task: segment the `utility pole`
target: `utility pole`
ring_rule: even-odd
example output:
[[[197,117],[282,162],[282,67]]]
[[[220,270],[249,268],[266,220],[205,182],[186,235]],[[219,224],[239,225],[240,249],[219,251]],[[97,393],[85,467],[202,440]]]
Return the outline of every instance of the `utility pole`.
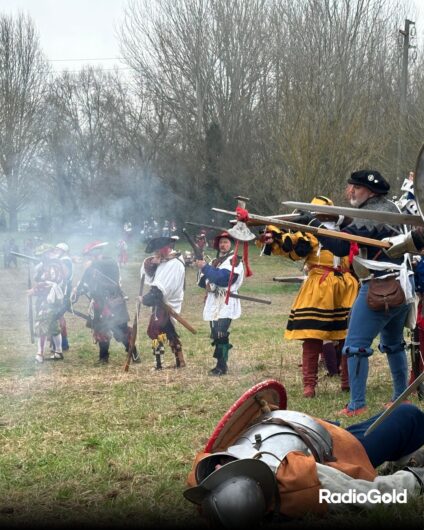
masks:
[[[404,144],[403,140],[406,122],[407,106],[408,78],[409,48],[417,48],[409,43],[412,32],[410,27],[413,26],[415,31],[415,22],[405,18],[405,28],[398,31],[403,37],[402,69],[400,83],[400,96],[399,115],[398,138],[397,153],[396,178],[399,184],[401,181],[401,170],[406,171],[406,168],[401,168],[404,158]]]

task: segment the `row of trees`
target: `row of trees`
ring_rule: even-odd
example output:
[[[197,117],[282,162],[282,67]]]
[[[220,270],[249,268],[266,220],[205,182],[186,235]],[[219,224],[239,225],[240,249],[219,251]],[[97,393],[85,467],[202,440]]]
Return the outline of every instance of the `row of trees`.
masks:
[[[179,0],[129,0],[119,36],[123,56],[130,69],[130,76],[89,68],[52,77],[32,21],[23,15],[14,18],[0,14],[0,206],[8,213],[10,229],[16,229],[19,211],[34,205],[45,212],[47,207],[68,219],[95,214],[137,222],[146,217],[208,220],[211,206],[232,207],[235,195],[251,196],[252,208],[262,213],[281,212],[280,200],[291,199],[309,200],[314,193],[327,194],[340,203],[347,175],[362,166],[376,166],[398,188],[404,176],[395,174],[398,138],[401,134],[405,147],[400,165],[404,174],[412,167],[423,138],[424,114],[423,54],[419,51],[410,69],[407,120],[399,121],[400,81],[402,45],[398,32],[407,14],[403,1],[391,0]]]

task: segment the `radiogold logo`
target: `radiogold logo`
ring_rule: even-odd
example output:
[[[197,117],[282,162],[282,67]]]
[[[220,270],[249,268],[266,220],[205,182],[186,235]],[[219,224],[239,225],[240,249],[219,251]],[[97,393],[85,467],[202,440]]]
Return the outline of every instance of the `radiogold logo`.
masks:
[[[372,489],[367,492],[357,492],[356,489],[350,489],[343,493],[333,492],[327,489],[319,489],[319,502],[321,503],[325,502],[329,504],[407,504],[407,490],[398,491],[394,489],[390,492],[383,493],[376,489]]]

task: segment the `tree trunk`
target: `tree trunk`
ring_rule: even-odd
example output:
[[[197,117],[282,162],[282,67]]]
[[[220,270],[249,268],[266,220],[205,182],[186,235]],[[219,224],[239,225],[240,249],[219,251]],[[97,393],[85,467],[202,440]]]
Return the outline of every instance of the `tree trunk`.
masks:
[[[16,206],[10,206],[8,211],[9,217],[9,231],[14,232],[18,231],[18,212]]]

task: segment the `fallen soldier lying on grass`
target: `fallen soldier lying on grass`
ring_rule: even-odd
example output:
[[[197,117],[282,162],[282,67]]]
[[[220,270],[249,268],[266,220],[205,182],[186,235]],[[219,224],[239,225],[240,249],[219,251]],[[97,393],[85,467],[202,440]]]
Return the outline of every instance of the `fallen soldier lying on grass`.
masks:
[[[424,490],[424,448],[420,449],[424,444],[424,413],[412,404],[401,404],[366,437],[365,432],[377,417],[352,425],[345,429],[334,424],[299,412],[286,410],[286,390],[278,381],[269,380],[252,387],[232,406],[219,423],[203,451],[197,454],[187,482],[191,487],[183,493],[186,498],[199,506],[201,514],[215,527],[235,528],[254,527],[265,519],[269,521],[276,516],[284,520],[302,517],[308,514],[323,515],[354,507],[371,508],[379,504],[405,503],[414,496],[422,494]],[[385,462],[403,460],[400,470],[390,475],[377,476],[376,468]]]

